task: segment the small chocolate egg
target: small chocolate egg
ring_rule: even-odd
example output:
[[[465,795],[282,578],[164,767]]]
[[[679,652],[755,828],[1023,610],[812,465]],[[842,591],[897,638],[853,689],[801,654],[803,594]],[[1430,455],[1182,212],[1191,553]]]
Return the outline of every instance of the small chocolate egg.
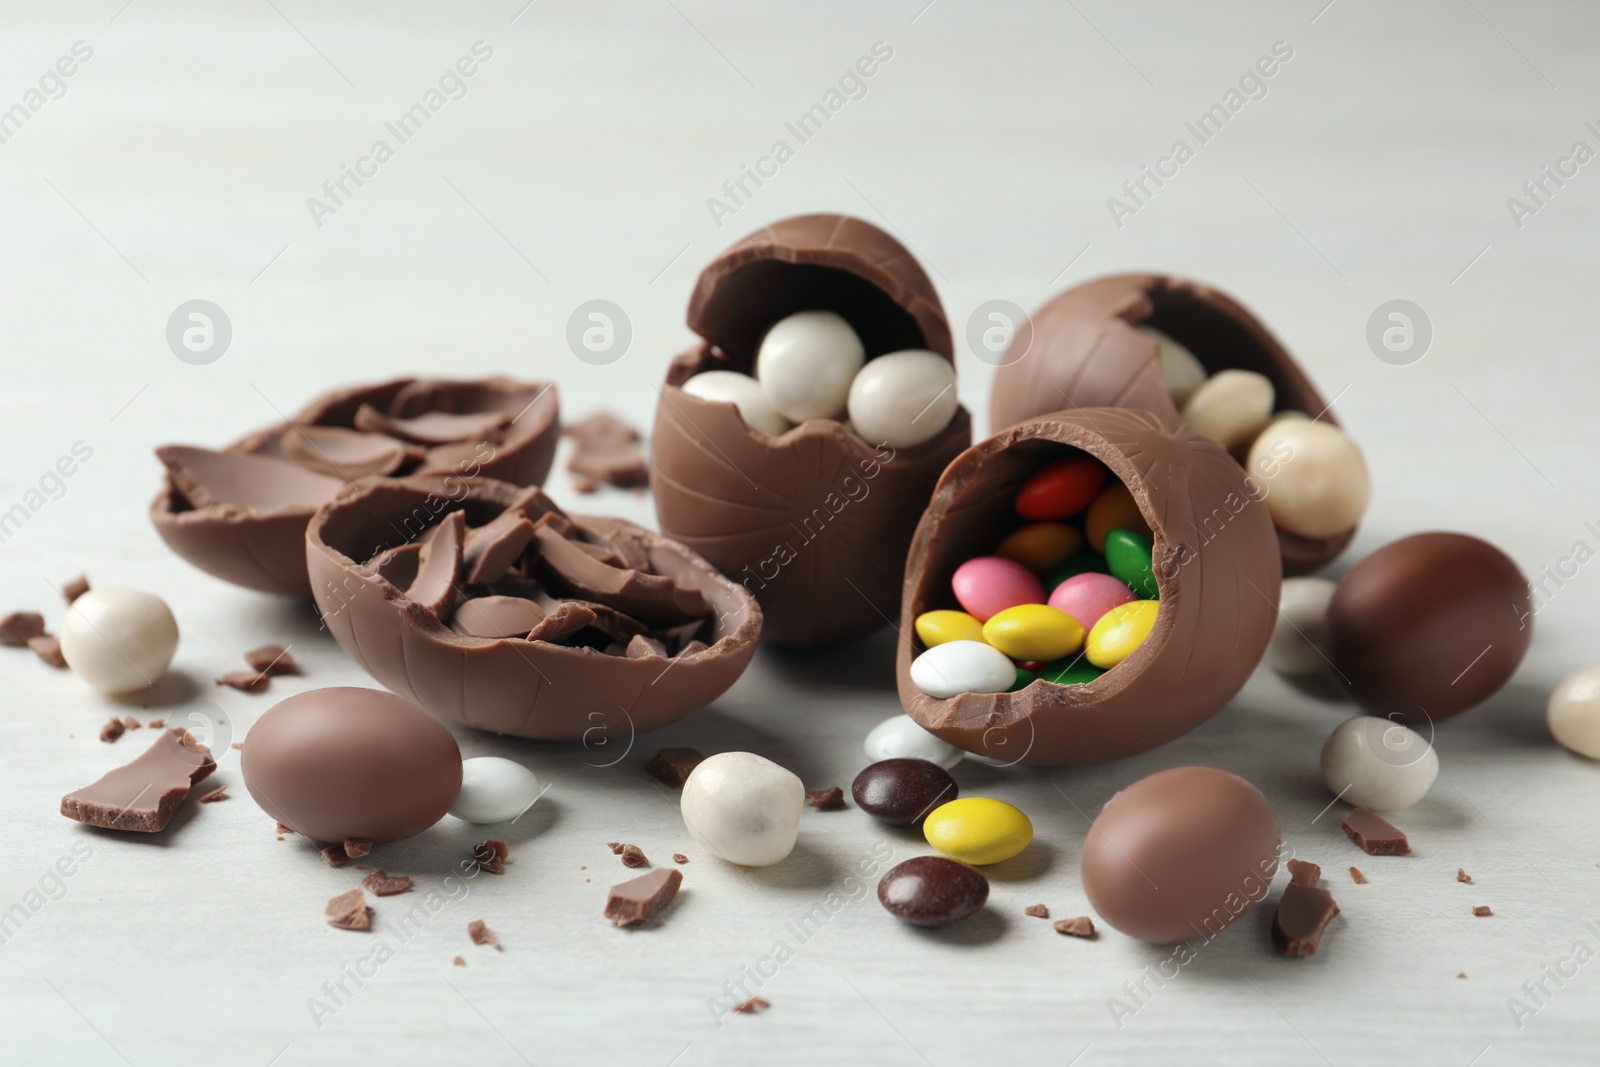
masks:
[[[248,734],[241,761],[245,785],[260,807],[277,821],[316,841],[337,843],[352,838],[382,843],[412,836],[435,824],[455,803],[464,777],[458,744],[446,728],[416,704],[384,691],[349,687],[310,690],[282,700],[259,718]]]

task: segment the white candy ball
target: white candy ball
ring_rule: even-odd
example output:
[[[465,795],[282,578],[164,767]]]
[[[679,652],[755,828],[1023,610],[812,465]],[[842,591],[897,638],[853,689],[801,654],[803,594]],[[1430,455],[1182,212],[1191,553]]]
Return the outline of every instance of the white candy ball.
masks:
[[[926,760],[948,769],[960,762],[966,755],[965,751],[942,740],[922,727],[907,715],[899,714],[883,721],[871,730],[865,740],[864,749],[869,762],[873,763],[892,758],[917,758]]]
[[[1351,438],[1340,429],[1325,422],[1306,420],[1276,420],[1257,437],[1249,452],[1246,468],[1266,493],[1265,503],[1277,527],[1304,537],[1320,538],[1343,532],[1355,526],[1365,512],[1371,497],[1371,481],[1364,457]]]
[[[1380,811],[1398,810],[1414,805],[1426,795],[1439,773],[1439,760],[1429,741],[1414,731],[1393,721],[1361,714],[1339,725],[1325,743],[1320,760],[1327,789],[1346,802]]]
[[[865,350],[858,336],[842,317],[830,311],[807,311],[788,316],[772,326],[760,344],[754,373],[773,407],[794,423],[811,419],[843,419],[852,383],[865,361]]]
[[[1275,399],[1275,392],[1270,380],[1263,375],[1248,371],[1228,369],[1211,376],[1199,387],[1181,409],[1183,419],[1199,432],[1230,450],[1248,443],[1269,424]]]
[[[1312,576],[1283,579],[1278,615],[1266,653],[1266,661],[1274,670],[1287,675],[1309,675],[1329,669],[1330,663],[1325,654],[1327,609],[1338,583]]]
[[[1588,667],[1570,674],[1559,683],[1550,696],[1547,711],[1548,726],[1555,739],[1567,749],[1591,759],[1600,759],[1600,667]]]
[[[769,866],[786,858],[794,849],[805,799],[803,785],[796,775],[766,758],[747,752],[726,752],[710,756],[696,766],[683,785],[680,808],[690,836],[703,848],[727,861],[744,866]]]
[[[476,757],[463,760],[463,776],[459,794],[448,813],[462,820],[477,824],[495,824],[514,820],[531,806],[539,795],[539,783],[536,774],[514,760],[498,757]]]
[[[962,640],[946,642],[927,650],[914,659],[910,668],[910,679],[925,694],[944,700],[963,693],[995,693],[1007,691],[1017,681],[1014,663],[996,648],[981,641]]]
[[[850,387],[847,406],[850,420],[857,435],[872,444],[886,444],[895,449],[911,448],[933,438],[947,427],[959,404],[952,362],[930,351],[912,349],[878,356],[867,363],[856,375]]]
[[[681,386],[685,393],[707,401],[733,403],[744,421],[752,429],[777,437],[791,428],[791,423],[773,407],[760,383],[753,377],[732,371],[712,370],[695,375]]]
[[[74,673],[98,690],[117,695],[147,688],[159,680],[171,662],[179,641],[178,625],[171,611],[160,597],[141,591],[122,588],[95,588],[77,598],[68,610],[59,635],[61,653]]]
[[[1207,379],[1207,373],[1204,367],[1188,348],[1159,330],[1148,326],[1139,326],[1137,330],[1155,339],[1159,346],[1159,360],[1164,383],[1180,411],[1193,395]]]

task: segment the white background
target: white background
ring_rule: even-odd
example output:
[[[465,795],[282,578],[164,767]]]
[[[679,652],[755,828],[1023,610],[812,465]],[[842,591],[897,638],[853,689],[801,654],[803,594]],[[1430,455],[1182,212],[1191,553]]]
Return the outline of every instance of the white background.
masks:
[[[1197,275],[1244,298],[1296,352],[1368,455],[1377,493],[1348,561],[1417,529],[1464,529],[1498,542],[1533,576],[1598,536],[1594,267],[1600,163],[1590,163],[1519,229],[1505,201],[1600,119],[1593,51],[1600,14],[1586,5],[1351,0],[1240,4],[743,4],[658,0],[629,4],[322,5],[284,0],[212,5],[102,0],[3,8],[0,109],[82,39],[94,57],[0,149],[0,508],[20,499],[77,440],[94,456],[0,551],[0,607],[64,612],[52,586],[85,569],[95,583],[154,589],[169,598],[186,636],[149,719],[215,700],[239,734],[276,699],[312,686],[369,683],[316,628],[309,604],[276,601],[213,581],[170,555],[145,519],[163,441],[218,445],[335,385],[409,372],[557,378],[564,415],[610,404],[647,427],[667,358],[690,341],[681,316],[696,271],[721,248],[767,220],[820,209],[856,213],[901,235],[925,260],[959,337],[973,308],[998,297],[1032,308],[1057,290],[1109,271],[1153,268]],[[94,735],[115,705],[19,651],[2,656],[0,909],[11,907],[77,842],[94,854],[0,951],[1,1058],[16,1063],[621,1063],[1133,1063],[1591,1062],[1600,964],[1589,963],[1518,1030],[1506,1002],[1581,941],[1600,950],[1599,771],[1551,743],[1541,718],[1550,685],[1595,658],[1595,575],[1585,568],[1547,599],[1526,665],[1498,698],[1438,730],[1443,772],[1430,798],[1399,818],[1417,848],[1411,859],[1367,859],[1342,836],[1316,770],[1320,741],[1351,709],[1264,674],[1194,735],[1136,760],[1066,772],[959,769],[963,791],[1013,800],[1035,819],[1036,844],[997,869],[987,912],[943,933],[902,928],[847,876],[882,841],[901,859],[926,851],[917,836],[877,827],[859,812],[806,813],[799,851],[778,868],[742,872],[699,854],[639,765],[662,743],[759,751],[815,786],[850,783],[868,727],[897,710],[888,636],[821,653],[770,653],[717,705],[620,753],[462,735],[465,754],[515,754],[552,786],[510,834],[514,860],[399,946],[389,898],[367,936],[325,927],[322,903],[351,883],[298,838],[277,843],[228,752],[215,779],[236,794],[147,840],[90,831],[55,814],[60,795],[140,751],[148,732],[106,747]],[[1086,911],[1076,864],[1088,814],[1135,777],[1187,762],[1237,769],[1269,794],[1295,851],[1324,865],[1343,913],[1316,959],[1278,959],[1263,908],[1209,946],[1119,1029],[1106,1002],[1168,953],[1107,931],[1093,944],[1060,937],[1021,909],[1042,900],[1059,916]],[[1295,52],[1256,99],[1119,230],[1105,203],[1281,39]],[[358,194],[317,228],[305,204],[480,39],[494,57]],[[719,229],[705,203],[881,39],[894,58]],[[606,886],[623,875],[608,840],[636,841],[657,863],[685,850],[685,890],[661,929],[619,933],[599,917]],[[449,821],[372,859],[435,889],[484,832]],[[1381,363],[1363,340],[1372,309],[1401,297],[1426,309],[1436,338],[1420,363]],[[570,311],[598,297],[627,309],[634,341],[614,366],[584,365],[564,342]],[[190,367],[166,347],[167,316],[195,297],[224,307],[235,337],[220,362]],[[290,641],[306,672],[260,697],[213,689],[209,680],[263,640]],[[717,1026],[709,1003],[782,938],[796,951],[760,991],[772,1010]],[[399,951],[319,1028],[307,1002],[382,939]],[[578,499],[560,474],[551,489],[563,503],[650,520],[649,499],[622,492]],[[856,896],[803,946],[784,925],[833,892]],[[963,347],[961,395],[982,424],[992,370]],[[469,946],[464,926],[480,917],[500,934],[504,952]]]

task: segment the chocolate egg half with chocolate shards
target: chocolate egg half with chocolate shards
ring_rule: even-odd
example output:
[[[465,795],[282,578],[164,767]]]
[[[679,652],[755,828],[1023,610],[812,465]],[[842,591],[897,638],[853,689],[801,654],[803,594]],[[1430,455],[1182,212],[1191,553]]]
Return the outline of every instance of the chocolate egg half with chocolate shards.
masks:
[[[311,515],[346,483],[365,477],[445,474],[499,478],[523,486],[543,483],[559,441],[557,392],[552,384],[496,378],[476,381],[408,379],[330,391],[285,422],[254,433],[221,450],[169,445],[156,450],[166,469],[163,486],[150,508],[151,520],[168,547],[196,567],[233,584],[276,595],[306,596],[311,590],[306,571],[304,533]]]
[[[621,519],[566,514],[537,488],[448,476],[441,478],[372,479],[346,487],[311,519],[305,545],[316,603],[337,643],[379,682],[450,723],[529,738],[584,741],[596,762],[609,763],[625,754],[635,733],[671,723],[715,700],[737,680],[754,654],[763,617],[752,595],[681,544]]]
[[[764,635],[776,644],[813,645],[854,639],[882,627],[896,615],[900,580],[915,521],[945,465],[970,443],[970,415],[955,402],[952,340],[941,304],[927,275],[904,246],[875,226],[843,215],[813,215],[788,219],[756,232],[726,250],[702,272],[689,302],[688,325],[704,340],[672,363],[659,401],[651,444],[651,483],[660,527],[756,595],[765,616]],[[843,420],[848,407],[875,428],[892,423],[919,443],[900,445],[860,436]],[[806,420],[790,427],[778,405]],[[905,353],[879,368],[878,357]]]
[[[1059,412],[1026,421],[973,446],[949,464],[915,533],[906,570],[897,659],[898,690],[903,707],[916,722],[948,743],[1007,764],[1076,765],[1120,758],[1151,750],[1197,727],[1230,700],[1257,666],[1272,634],[1282,580],[1271,519],[1240,468],[1221,448],[1170,413],[1101,408]],[[956,570],[971,559],[993,556],[996,545],[1026,522],[1012,505],[1020,487],[1047,464],[1088,455],[1125,485],[1150,532],[1158,607],[1153,627],[1130,655],[1092,680],[1061,685],[1040,678],[1013,692],[965,692],[940,700],[914,683],[911,666],[921,651],[914,622],[925,612],[959,607],[951,587]]]
[[[1248,466],[1266,497],[1277,490],[1277,533],[1285,576],[1308,574],[1347,549],[1370,494],[1370,483],[1361,454],[1339,428],[1327,402],[1285,347],[1255,315],[1227,294],[1196,281],[1160,274],[1130,274],[1100,278],[1061,293],[1031,315],[1031,332],[1020,331],[1014,344],[1027,343],[1026,351],[1005,353],[991,392],[990,429],[996,431],[1053,410],[1114,405],[1174,415],[1185,413],[1220,437],[1230,435],[1236,458]],[[1312,429],[1275,423],[1287,413],[1297,413],[1321,424]],[[1250,447],[1271,420],[1276,427],[1253,454]]]

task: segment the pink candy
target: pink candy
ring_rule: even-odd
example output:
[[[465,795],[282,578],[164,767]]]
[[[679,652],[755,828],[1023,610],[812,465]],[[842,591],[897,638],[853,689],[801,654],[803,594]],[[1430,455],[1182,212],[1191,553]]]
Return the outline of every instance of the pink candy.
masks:
[[[1021,604],[1040,604],[1045,602],[1045,593],[1039,578],[1019,563],[995,556],[970,559],[956,570],[952,579],[953,591],[962,608],[981,622],[1003,610]]]
[[[1085,572],[1073,576],[1060,583],[1049,596],[1048,604],[1072,617],[1087,631],[1108,611],[1122,604],[1139,599],[1126,584],[1111,575],[1095,572]]]

